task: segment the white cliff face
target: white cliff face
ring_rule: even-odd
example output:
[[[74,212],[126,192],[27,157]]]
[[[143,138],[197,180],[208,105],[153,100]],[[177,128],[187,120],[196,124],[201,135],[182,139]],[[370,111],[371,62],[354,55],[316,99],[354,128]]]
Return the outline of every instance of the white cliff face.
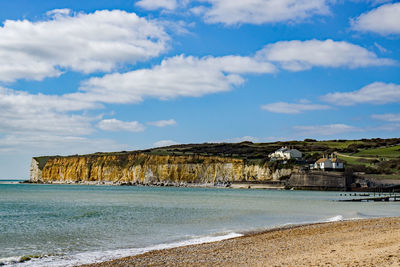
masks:
[[[166,156],[143,154],[131,154],[129,155],[112,155],[59,157],[49,158],[40,171],[38,161],[33,160],[31,167],[31,182],[57,183],[61,182],[70,183],[107,183],[118,184],[122,183],[145,184],[168,184],[177,185],[190,183],[191,184],[203,184],[226,183],[237,181],[265,181],[278,180],[283,177],[291,175],[292,169],[282,169],[274,171],[265,166],[255,165],[248,165],[241,159],[195,156]]]
[[[276,171],[272,173],[272,180],[276,180],[275,181],[279,180],[284,177],[290,178],[288,177],[293,173],[293,169],[277,169]]]
[[[31,182],[35,182],[42,181],[42,172],[39,167],[39,162],[35,159],[33,157],[31,162],[30,169],[30,180]]]

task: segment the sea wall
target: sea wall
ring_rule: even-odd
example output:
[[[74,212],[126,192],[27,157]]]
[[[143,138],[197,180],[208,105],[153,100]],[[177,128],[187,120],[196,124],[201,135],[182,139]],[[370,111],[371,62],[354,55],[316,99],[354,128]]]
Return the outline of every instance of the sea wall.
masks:
[[[351,177],[343,172],[319,171],[297,171],[293,172],[290,178],[287,182],[287,187],[289,188],[309,190],[337,190],[339,191],[348,189],[349,184]]]
[[[279,169],[274,171],[266,166],[254,165],[247,164],[241,159],[217,157],[210,157],[194,155],[184,156],[171,156],[153,155],[142,153],[137,154],[103,155],[70,156],[66,157],[43,157],[33,158],[30,171],[30,182],[55,183],[86,183],[129,184],[166,185],[203,184],[228,183],[236,181],[277,181],[283,178],[287,178],[292,174],[292,169]]]

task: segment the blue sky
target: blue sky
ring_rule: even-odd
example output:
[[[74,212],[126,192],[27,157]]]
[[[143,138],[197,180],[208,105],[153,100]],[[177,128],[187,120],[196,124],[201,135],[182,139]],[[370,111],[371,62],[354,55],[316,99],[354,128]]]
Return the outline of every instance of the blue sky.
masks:
[[[38,1],[0,1],[0,178],[28,178],[30,157],[42,155],[65,155],[109,151],[132,150],[179,143],[232,142],[244,141],[265,142],[281,140],[381,138],[398,137],[400,132],[400,2],[384,0],[254,0],[250,1],[214,0],[66,1],[44,0]]]

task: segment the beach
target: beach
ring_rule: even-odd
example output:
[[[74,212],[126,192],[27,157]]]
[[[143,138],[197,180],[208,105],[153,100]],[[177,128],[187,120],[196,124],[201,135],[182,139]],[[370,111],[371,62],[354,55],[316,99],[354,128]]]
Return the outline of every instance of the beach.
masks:
[[[109,186],[20,184],[0,184],[0,202],[2,209],[0,223],[0,265],[39,267],[44,266],[79,266],[85,264],[99,263],[136,255],[142,255],[128,260],[130,265],[162,264],[201,265],[243,265],[247,264],[282,265],[281,259],[299,261],[326,247],[314,255],[325,255],[312,260],[331,260],[328,255],[334,258],[343,245],[333,248],[336,242],[347,242],[355,246],[364,236],[373,238],[368,242],[372,244],[394,239],[395,230],[385,233],[380,230],[400,228],[396,219],[391,224],[382,219],[377,226],[367,225],[365,219],[380,218],[400,218],[399,202],[343,202],[339,192],[272,190],[260,190],[212,188]],[[366,251],[367,256],[374,253],[359,247],[349,247],[355,251]],[[315,223],[341,221],[337,224],[315,224]],[[357,219],[355,224],[345,227],[341,224],[353,223]],[[275,230],[283,226],[293,229]],[[32,258],[24,263],[18,262],[28,258]],[[362,227],[364,232],[357,236]],[[332,245],[326,248],[328,240]],[[245,235],[236,239],[227,239]],[[340,235],[344,230],[346,235]],[[227,241],[208,243],[223,240]]]
[[[390,218],[368,219],[322,223],[282,228],[256,233],[249,233],[241,237],[210,243],[153,251],[143,254],[111,261],[81,266],[101,267],[112,266],[142,266],[146,265],[157,266],[270,266],[400,266],[400,217]]]

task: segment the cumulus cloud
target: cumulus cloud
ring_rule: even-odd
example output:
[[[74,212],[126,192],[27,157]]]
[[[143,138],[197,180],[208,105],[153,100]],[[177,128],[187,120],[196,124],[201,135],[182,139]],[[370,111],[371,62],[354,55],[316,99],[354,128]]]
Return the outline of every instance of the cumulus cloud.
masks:
[[[300,41],[280,42],[268,45],[253,56],[240,56],[232,55],[217,57],[210,56],[201,58],[182,55],[164,59],[161,63],[150,68],[134,70],[129,72],[108,74],[102,77],[95,77],[83,82],[79,93],[72,93],[69,97],[96,103],[137,103],[142,101],[146,98],[156,98],[164,100],[180,97],[199,97],[209,94],[228,91],[244,82],[243,74],[261,74],[278,72],[276,68],[270,61],[278,62],[283,68],[295,71],[305,70],[314,66],[329,67],[351,67],[349,68],[394,64],[393,60],[378,57],[373,53],[359,46],[344,42],[310,40],[305,42]],[[325,105],[297,104],[291,104],[290,110],[286,102],[286,112],[296,113],[308,110],[327,109]],[[284,104],[282,103],[264,106],[268,110],[276,110]]]
[[[397,114],[389,113],[387,114],[375,114],[371,116],[374,119],[383,121],[392,122],[400,122],[400,114]]]
[[[93,103],[84,102],[56,96],[52,96],[39,94],[35,95],[4,88],[0,88],[0,133],[14,134],[19,133],[19,134],[29,132],[32,134],[47,133],[52,133],[58,135],[66,135],[70,134],[77,135],[83,135],[90,134],[92,131],[90,122],[94,119],[89,117],[80,115],[70,115],[65,112],[70,111],[76,111],[89,108],[93,108],[97,105]]]
[[[134,13],[117,10],[109,11],[98,11],[88,14],[83,13],[73,14],[69,9],[61,9],[48,12],[49,18],[42,21],[33,22],[26,20],[6,20],[0,30],[0,81],[10,82],[19,79],[41,80],[46,77],[55,77],[61,75],[64,70],[71,70],[85,73],[102,72],[108,72],[126,63],[130,64],[156,56],[167,49],[167,42],[169,38],[161,26],[154,22],[139,17]]]
[[[238,74],[251,73],[271,73],[275,71],[275,67],[271,64],[267,62],[259,62],[252,58],[235,56],[217,57],[207,57],[201,58],[181,55],[165,59],[160,64],[148,69],[143,69],[122,73],[109,74],[99,78],[92,78],[83,83],[81,89],[83,92],[73,95],[78,99],[86,99],[87,101],[109,103],[134,103],[142,101],[146,97],[150,97],[165,100],[183,96],[198,97],[208,94],[229,91],[232,87],[242,84],[245,80]]]
[[[136,1],[136,5],[144,9],[149,10],[165,9],[169,10],[173,10],[177,8],[177,1],[175,0],[141,0],[137,2]]]
[[[176,121],[174,119],[170,119],[168,120],[164,120],[149,122],[148,124],[153,126],[160,127],[164,127],[174,125],[176,125]]]
[[[400,85],[392,83],[375,82],[364,87],[359,90],[350,92],[341,92],[331,93],[326,95],[322,97],[322,100],[338,105],[348,106],[362,103],[377,104],[400,103]]]
[[[105,131],[122,131],[137,132],[141,132],[145,130],[145,126],[140,123],[136,121],[130,121],[128,122],[122,121],[115,119],[104,119],[106,120],[101,120],[97,125],[97,127]]]
[[[276,62],[280,64],[282,68],[292,71],[300,71],[310,69],[313,67],[345,67],[352,68],[374,66],[392,65],[396,63],[394,60],[383,58],[378,58],[376,54],[362,47],[343,41],[334,41],[329,39],[324,41],[316,40],[301,41],[297,40],[289,41],[283,41],[268,45],[263,49],[257,53],[257,57],[261,60]]]
[[[119,144],[113,140],[107,139],[100,139],[84,137],[83,136],[65,135],[61,136],[52,134],[34,134],[25,133],[27,134],[16,135],[14,134],[6,135],[0,138],[0,152],[15,152],[27,154],[31,157],[33,155],[37,156],[44,155],[60,155],[83,154],[98,152],[102,152],[123,150],[134,149],[130,146],[125,144]]]
[[[345,133],[352,132],[360,131],[360,129],[353,126],[348,125],[344,124],[331,124],[327,125],[323,125],[303,126],[295,126],[294,129],[299,132],[300,135],[313,136],[317,136],[321,135],[325,136],[332,135],[336,135]]]
[[[267,104],[260,107],[264,110],[266,110],[270,112],[288,114],[299,114],[305,112],[305,111],[322,110],[330,109],[330,106],[318,104],[302,103],[293,103],[281,102],[277,102],[275,103]]]
[[[369,12],[363,14],[356,18],[351,21],[352,29],[363,32],[373,32],[381,35],[400,34],[400,3],[393,3],[380,6],[376,8]]]
[[[99,118],[75,113],[82,110],[102,107],[94,103],[90,103],[73,99],[63,96],[36,94],[31,94],[0,87],[0,152],[11,152],[26,153],[30,155],[67,154],[84,153],[122,149],[123,146],[118,144],[114,140],[90,138],[88,137],[93,131],[92,123]]]
[[[178,143],[172,140],[162,140],[155,142],[153,145],[153,147],[162,147],[174,145],[178,144]]]
[[[243,0],[239,1],[225,0],[204,0],[210,4],[210,7],[205,10],[201,10],[202,4],[194,10],[203,12],[205,21],[209,23],[222,23],[228,25],[241,24],[245,23],[254,24],[258,24],[282,22],[298,22],[314,15],[325,15],[329,14],[328,0]]]

